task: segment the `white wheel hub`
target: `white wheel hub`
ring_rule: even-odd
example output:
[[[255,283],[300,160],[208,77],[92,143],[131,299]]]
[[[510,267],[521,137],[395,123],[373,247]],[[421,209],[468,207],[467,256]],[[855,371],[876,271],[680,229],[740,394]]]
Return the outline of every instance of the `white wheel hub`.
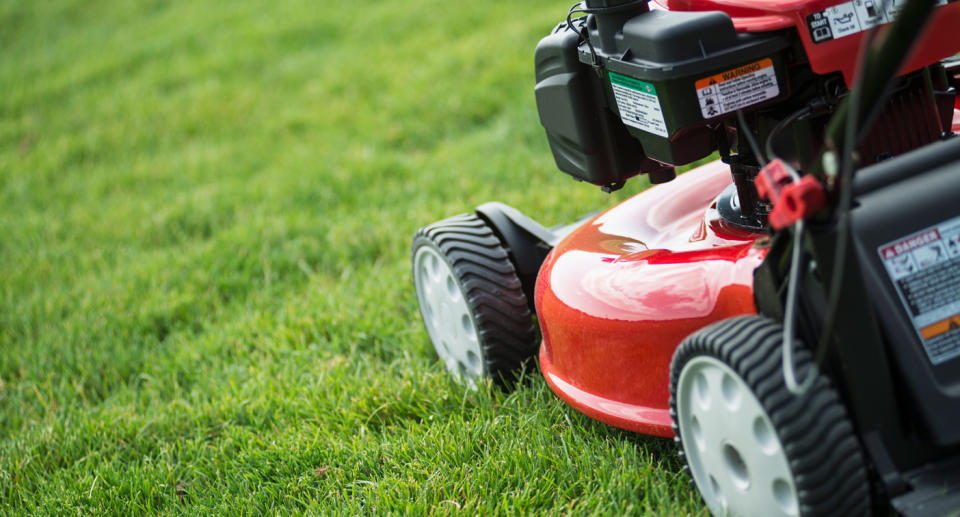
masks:
[[[461,287],[452,269],[439,251],[430,246],[424,245],[417,250],[414,257],[413,274],[420,309],[432,342],[439,356],[457,379],[472,385],[485,374],[481,348],[474,319]]]
[[[798,517],[799,503],[794,479],[785,453],[768,415],[746,382],[728,366],[714,357],[701,355],[693,358],[683,366],[676,388],[677,416],[682,444],[692,476],[713,515],[766,516]]]

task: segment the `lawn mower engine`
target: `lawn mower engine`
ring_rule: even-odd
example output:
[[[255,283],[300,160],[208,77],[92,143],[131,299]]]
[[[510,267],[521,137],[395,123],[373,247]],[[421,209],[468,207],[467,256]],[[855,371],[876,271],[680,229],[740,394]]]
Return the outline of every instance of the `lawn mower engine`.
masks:
[[[785,2],[738,2],[707,0],[664,0],[661,4],[632,0],[597,0],[575,5],[570,14],[586,12],[592,15],[561,22],[536,50],[536,101],[558,167],[573,177],[613,191],[636,174],[647,173],[652,184],[674,179],[674,167],[700,160],[717,151],[733,167],[739,194],[749,215],[764,215],[751,183],[759,167],[748,146],[738,146],[736,112],[743,110],[760,143],[770,141],[779,154],[798,169],[809,163],[823,144],[825,127],[838,103],[845,97],[854,75],[861,32],[888,21],[897,12],[893,7],[881,12],[881,0],[863,0],[830,6],[831,1]],[[912,72],[898,80],[888,106],[858,149],[862,167],[939,140],[951,127],[956,94],[953,77],[937,62],[959,46],[950,24],[957,23],[957,6],[950,6],[951,12],[936,18],[930,34],[903,68]],[[790,121],[789,131],[780,123]]]
[[[770,0],[589,0],[573,5],[566,18],[536,47],[536,105],[558,168],[575,178],[613,192],[630,178],[645,173],[654,186],[608,210],[563,227],[545,228],[513,208],[495,202],[420,229],[413,241],[413,277],[423,318],[435,348],[453,374],[470,384],[486,376],[505,383],[535,354],[548,385],[566,403],[588,416],[620,428],[677,440],[695,483],[712,513],[763,516],[859,515],[891,508],[905,515],[956,515],[960,508],[960,201],[960,59],[960,0]],[[714,155],[720,158],[678,175],[674,169]]]

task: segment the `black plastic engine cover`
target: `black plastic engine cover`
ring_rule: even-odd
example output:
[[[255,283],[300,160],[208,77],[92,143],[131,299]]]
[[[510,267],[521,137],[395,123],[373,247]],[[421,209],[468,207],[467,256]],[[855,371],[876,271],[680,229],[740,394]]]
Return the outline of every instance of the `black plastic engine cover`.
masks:
[[[728,14],[721,12],[678,12],[652,9],[629,18],[612,38],[602,32],[610,30],[597,15],[587,19],[591,42],[596,40],[600,45],[578,47],[580,62],[591,63],[598,59],[602,64],[610,107],[628,127],[631,134],[640,141],[649,157],[665,163],[680,165],[705,157],[716,149],[706,126],[708,122],[735,115],[737,109],[753,109],[779,102],[790,94],[783,52],[790,44],[790,35],[784,31],[760,34],[738,34]]]
[[[639,173],[644,166],[652,167],[642,148],[607,105],[600,80],[593,68],[580,62],[576,50],[580,40],[578,34],[563,24],[538,44],[535,56],[536,84],[535,93],[540,120],[546,131],[549,143],[558,168],[578,179],[602,186],[618,184]]]
[[[573,22],[574,31],[564,23],[539,43],[536,53],[536,97],[539,114],[560,170],[600,186],[620,182],[640,172],[652,172],[664,166],[684,165],[707,156],[718,146],[709,124],[734,115],[738,109],[754,109],[779,102],[790,95],[785,55],[795,36],[789,30],[758,34],[737,33],[728,14],[721,12],[679,12],[649,9],[644,1],[587,1],[592,14]],[[650,177],[669,179],[672,175],[658,174]]]

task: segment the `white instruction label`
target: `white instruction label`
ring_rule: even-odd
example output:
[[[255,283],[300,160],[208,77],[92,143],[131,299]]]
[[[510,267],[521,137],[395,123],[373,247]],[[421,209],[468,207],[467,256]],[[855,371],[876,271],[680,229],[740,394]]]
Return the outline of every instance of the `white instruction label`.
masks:
[[[698,80],[695,85],[702,115],[706,119],[708,119],[777,97],[780,94],[772,59],[766,58],[759,61]]]
[[[623,123],[636,128],[665,138],[669,136],[656,90],[652,84],[613,72],[609,72],[610,81]]]
[[[960,356],[960,216],[949,220],[878,248],[878,252],[907,312],[911,319],[931,362],[935,365]]]
[[[855,0],[849,2],[838,4],[806,16],[807,25],[811,39],[814,43],[820,43],[862,32],[878,25],[889,23],[895,20],[905,4],[907,0]],[[935,6],[942,6],[948,4],[949,0],[934,0]]]

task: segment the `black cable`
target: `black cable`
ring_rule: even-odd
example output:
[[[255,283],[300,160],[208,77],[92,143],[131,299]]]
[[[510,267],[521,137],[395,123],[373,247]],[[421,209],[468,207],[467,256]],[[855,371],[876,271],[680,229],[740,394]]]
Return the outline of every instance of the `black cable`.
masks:
[[[576,2],[570,9],[566,18],[566,22],[568,29],[578,34],[583,42],[585,41],[591,53],[592,65],[595,66],[599,66],[599,61],[597,57],[596,51],[589,37],[589,32],[585,23],[582,25],[580,30],[576,30],[570,17],[577,13],[589,14],[586,8],[582,8],[585,2]]]
[[[854,166],[853,153],[857,140],[857,120],[859,114],[866,62],[876,34],[876,26],[865,35],[858,53],[855,81],[849,97],[847,118],[845,122],[839,181],[839,200],[836,214],[838,225],[834,257],[826,311],[818,342],[814,350],[813,362],[807,375],[801,383],[796,382],[793,365],[788,363],[784,354],[783,368],[788,389],[797,396],[803,396],[813,385],[825,358],[828,343],[832,338],[839,306],[840,286],[845,268],[849,238],[849,213],[852,202],[852,179]],[[799,274],[795,271],[791,271],[791,279]],[[798,263],[791,267],[799,267]],[[796,302],[788,299],[788,303]]]
[[[774,127],[769,134],[766,140],[765,145],[766,156],[770,159],[776,159],[777,156],[773,148],[773,140],[788,126],[799,119],[808,115],[813,111],[810,106],[806,106],[791,114],[779,122]]]
[[[861,126],[855,134],[855,138],[857,142],[862,140],[886,107],[887,102],[895,89],[894,81],[887,81],[883,86],[881,91],[878,95],[877,100],[869,108],[865,115],[860,121]],[[876,26],[867,34],[867,38],[872,40],[875,35],[878,26]],[[887,4],[894,0],[885,0],[881,2],[881,9],[887,9]],[[934,2],[930,0],[926,0],[931,4],[931,10]],[[903,58],[906,59],[906,51]],[[916,43],[916,39],[912,43]],[[907,50],[913,46],[911,45]]]
[[[877,31],[871,30],[866,36],[858,63],[857,77],[850,98],[848,117],[846,121],[843,148],[840,162],[839,191],[839,202],[836,212],[838,225],[828,298],[824,321],[814,356],[815,364],[820,365],[825,357],[827,345],[832,337],[839,305],[842,277],[845,267],[849,239],[850,221],[849,215],[853,191],[852,180],[854,165],[853,154],[857,139],[857,120],[860,109],[860,97],[862,90],[859,85],[863,80],[866,57]]]
[[[577,9],[584,3],[580,2],[576,2],[568,11],[568,14],[566,18],[566,24],[569,30],[578,33],[580,32],[573,25],[571,17],[576,13],[583,13],[582,9]]]
[[[592,14],[613,14],[631,10],[641,5],[647,5],[649,0],[633,0],[633,1],[615,6],[607,7],[585,7],[579,10],[585,13]],[[585,2],[580,2],[580,4],[585,4]]]
[[[742,109],[738,109],[736,113],[739,125],[738,132],[738,138],[741,132],[761,166],[766,166],[767,161],[750,128],[747,123]]]
[[[861,110],[868,105],[872,110],[868,115],[872,115],[885,107],[884,97],[889,94],[892,81],[904,63],[915,43],[921,37],[922,32],[936,5],[933,0],[907,0],[906,4],[900,8],[893,23],[874,26],[867,34],[868,39],[874,39],[871,35],[879,27],[885,27],[882,38],[877,38],[876,49],[867,55],[864,73],[870,76],[870,80],[858,81],[859,86],[862,90]],[[829,148],[824,153],[838,153],[842,150],[849,102],[841,103],[826,129],[826,140]],[[825,161],[819,160],[813,164],[812,173],[819,175],[826,173],[831,183],[837,179],[837,160]],[[861,113],[857,123],[859,127],[871,121]]]
[[[596,51],[589,37],[589,33],[585,24],[578,31],[573,24],[571,18],[574,14],[614,14],[632,10],[642,5],[646,6],[649,0],[634,0],[624,4],[608,7],[587,7],[585,1],[578,2],[573,5],[568,12],[566,22],[568,29],[578,33],[583,41],[586,42],[591,53],[593,66],[599,66],[599,62]]]

